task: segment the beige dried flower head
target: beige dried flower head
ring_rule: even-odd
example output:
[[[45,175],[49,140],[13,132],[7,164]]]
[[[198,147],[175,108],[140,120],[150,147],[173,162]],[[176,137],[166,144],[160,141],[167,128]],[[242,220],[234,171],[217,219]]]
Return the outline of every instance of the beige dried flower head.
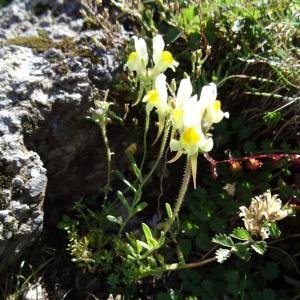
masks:
[[[270,190],[267,190],[263,195],[253,197],[251,203],[248,209],[244,206],[239,208],[241,212],[238,216],[243,217],[245,227],[252,235],[257,236],[261,236],[263,240],[269,237],[267,225],[276,221],[280,220],[284,218],[288,215],[288,211],[282,209],[282,203],[277,194],[272,196]]]

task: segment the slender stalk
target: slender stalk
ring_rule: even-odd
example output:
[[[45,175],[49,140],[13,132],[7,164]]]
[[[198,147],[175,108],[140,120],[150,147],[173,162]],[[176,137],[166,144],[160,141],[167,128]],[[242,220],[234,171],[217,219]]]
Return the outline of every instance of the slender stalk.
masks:
[[[140,190],[139,197],[136,195],[138,195],[137,192],[134,196],[134,200],[133,207],[137,205],[139,203],[142,193],[142,191],[141,193],[143,187],[147,182],[150,178],[156,169],[159,163],[159,162],[163,155],[165,149],[166,143],[168,136],[170,128],[169,124],[168,126],[166,126],[163,137],[161,143],[160,149],[157,157],[151,169],[147,175],[146,176],[142,183],[138,186],[138,190]],[[121,235],[125,227],[131,218],[133,216],[129,215],[128,216],[122,223],[118,233],[118,236],[121,237]]]
[[[144,179],[142,184],[141,185],[142,188],[145,185],[152,175],[157,168],[158,165],[163,155],[165,148],[166,144],[170,129],[170,125],[167,125],[165,128],[164,133],[162,138],[161,143],[160,149],[157,157],[151,169]]]
[[[107,166],[107,180],[106,184],[104,188],[104,200],[103,205],[104,207],[108,196],[108,193],[110,189],[111,179],[111,153],[110,149],[106,132],[106,125],[104,124],[100,124],[100,127],[103,140],[106,154]]]
[[[147,151],[147,138],[149,127],[150,113],[146,110],[145,126],[144,128],[143,145],[143,155],[140,167],[141,172],[142,170],[145,162]]]
[[[261,82],[276,83],[275,81],[266,78],[254,77],[256,76],[241,75],[243,74],[239,75],[238,74],[236,75],[231,75],[224,78],[217,83],[217,85],[218,87],[222,85],[225,82],[230,79],[243,79],[256,80]]]
[[[216,261],[217,259],[216,257],[212,257],[207,259],[196,262],[184,264],[180,264],[176,263],[166,265],[162,267],[160,267],[153,269],[141,274],[139,277],[139,279],[149,276],[154,275],[161,274],[165,272],[171,271],[175,271],[183,269],[188,269],[193,268],[200,267],[212,262]]]
[[[190,164],[188,159],[186,165],[186,166],[182,183],[179,191],[178,196],[176,200],[175,207],[172,216],[168,221],[165,227],[164,231],[165,235],[170,229],[178,215],[180,209],[184,199],[186,193],[188,188],[189,182],[191,175],[191,169]]]

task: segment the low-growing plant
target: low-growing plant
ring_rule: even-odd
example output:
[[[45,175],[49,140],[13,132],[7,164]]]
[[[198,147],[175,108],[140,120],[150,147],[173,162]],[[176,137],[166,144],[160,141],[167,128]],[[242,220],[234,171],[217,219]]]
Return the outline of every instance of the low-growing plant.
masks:
[[[181,226],[182,221],[179,215],[191,178],[195,189],[197,185],[198,156],[203,155],[211,165],[212,175],[217,176],[217,165],[228,164],[233,168],[240,169],[245,160],[248,169],[256,170],[260,168],[264,159],[279,161],[286,158],[297,164],[299,160],[299,154],[260,154],[234,158],[231,153],[228,160],[216,161],[208,155],[214,145],[212,132],[214,125],[229,117],[229,113],[221,111],[221,101],[217,99],[217,85],[212,83],[203,86],[199,97],[193,94],[193,86],[189,75],[185,74],[177,89],[175,79],[168,80],[164,73],[169,69],[175,71],[179,64],[165,47],[164,41],[161,35],[155,35],[152,45],[153,52],[151,60],[144,38],[133,37],[134,47],[127,60],[126,67],[131,73],[133,85],[139,92],[133,106],[145,103],[145,121],[143,143],[143,156],[139,164],[130,150],[126,153],[133,176],[132,180],[118,169],[112,173],[123,183],[124,189],[116,190],[116,199],[111,191],[111,154],[106,133],[111,104],[107,102],[107,93],[104,99],[95,103],[96,107],[91,113],[89,118],[98,124],[101,131],[107,155],[107,182],[104,188],[104,202],[101,209],[95,212],[82,202],[78,202],[75,209],[79,217],[72,218],[65,216],[59,226],[67,232],[69,243],[68,248],[74,262],[94,273],[105,274],[109,290],[113,292],[124,292],[129,298],[134,292],[134,284],[149,276],[158,278],[167,272],[201,267],[215,261],[222,263],[233,254],[246,261],[250,260],[252,252],[262,255],[267,251],[267,238],[278,238],[281,234],[276,222],[292,214],[292,210],[287,203],[282,207],[281,200],[269,190],[253,199],[249,208],[240,206],[240,215],[244,222],[244,227],[236,226],[227,235],[222,228],[211,241],[219,246],[214,255],[205,256],[196,261],[188,262],[185,253],[190,242],[177,241],[178,230]],[[168,147],[176,155],[167,163],[173,163],[183,156],[186,156],[186,165],[183,171],[183,180],[173,207],[166,201],[165,206],[164,218],[158,218],[156,222],[141,222],[139,217],[149,204],[143,198],[143,192],[158,166]],[[148,150],[148,134],[154,111],[158,119],[158,131],[153,143],[160,141],[158,153],[149,171],[144,173]],[[248,194],[253,198],[253,190]],[[214,228],[221,228],[216,223]],[[206,56],[211,55],[208,50]],[[211,240],[207,234],[206,239]]]

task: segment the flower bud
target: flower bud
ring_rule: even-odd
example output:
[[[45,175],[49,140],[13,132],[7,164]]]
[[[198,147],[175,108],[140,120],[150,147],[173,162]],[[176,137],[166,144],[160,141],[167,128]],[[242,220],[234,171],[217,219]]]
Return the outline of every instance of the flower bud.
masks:
[[[250,158],[247,163],[247,167],[251,170],[255,170],[261,168],[263,163],[260,161],[254,158]]]
[[[208,44],[205,50],[205,53],[208,57],[211,53],[211,48],[213,48],[209,45]]]
[[[197,55],[195,51],[193,53],[192,51],[191,60],[192,65],[194,65],[196,61],[197,57]]]
[[[236,161],[230,161],[230,167],[231,171],[236,172],[241,170],[242,168],[242,166],[240,162]]]

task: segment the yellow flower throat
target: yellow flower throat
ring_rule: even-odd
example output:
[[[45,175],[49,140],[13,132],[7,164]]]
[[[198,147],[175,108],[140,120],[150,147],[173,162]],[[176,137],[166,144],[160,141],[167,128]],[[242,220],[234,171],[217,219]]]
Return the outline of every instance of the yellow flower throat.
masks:
[[[201,137],[200,136],[196,130],[195,128],[189,128],[185,129],[182,135],[182,143],[186,145],[192,145],[196,144],[200,141]]]

